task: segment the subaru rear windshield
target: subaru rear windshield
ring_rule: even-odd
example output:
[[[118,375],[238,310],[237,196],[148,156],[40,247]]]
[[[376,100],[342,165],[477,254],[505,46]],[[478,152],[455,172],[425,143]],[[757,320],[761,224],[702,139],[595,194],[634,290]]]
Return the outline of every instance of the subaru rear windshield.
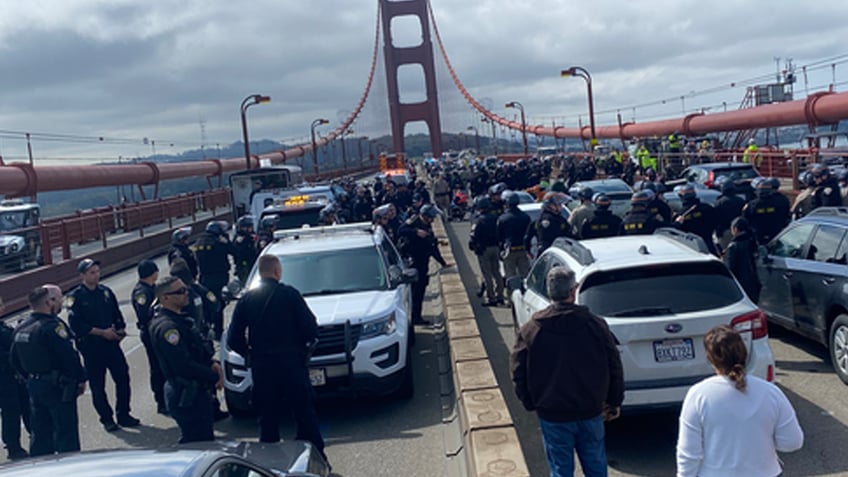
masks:
[[[578,301],[589,308],[595,314],[607,317],[641,317],[696,312],[724,307],[742,300],[743,295],[727,268],[720,262],[684,263],[659,265],[600,272],[588,276],[580,288]]]

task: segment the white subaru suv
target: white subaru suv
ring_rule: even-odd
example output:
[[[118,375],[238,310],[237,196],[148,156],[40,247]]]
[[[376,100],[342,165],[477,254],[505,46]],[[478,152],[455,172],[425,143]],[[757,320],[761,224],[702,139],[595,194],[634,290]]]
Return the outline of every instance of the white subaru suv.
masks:
[[[575,272],[578,285],[576,301],[606,321],[617,340],[624,372],[625,388],[624,409],[632,411],[675,406],[682,402],[690,386],[714,374],[703,349],[703,338],[707,331],[719,324],[728,324],[741,333],[748,350],[747,372],[772,382],[774,370],[774,358],[769,345],[766,315],[751,301],[723,263],[708,252],[700,237],[671,229],[661,229],[652,235],[627,236],[578,241],[561,237],[535,261],[527,277],[513,277],[508,280],[516,328],[529,321],[534,313],[549,306],[545,278],[551,268],[565,265]]]
[[[415,270],[407,268],[392,242],[380,227],[374,227],[369,223],[350,224],[276,231],[272,242],[260,253],[277,255],[282,265],[282,281],[300,291],[319,323],[318,341],[309,363],[310,380],[318,394],[339,394],[375,396],[393,394],[404,399],[413,395],[413,382],[410,351],[413,329],[410,318],[411,302],[410,283],[417,278]],[[227,340],[225,335],[221,340],[221,361],[224,367],[226,400],[229,411],[236,417],[248,414],[252,407],[251,399],[252,377],[243,357],[226,346]],[[261,279],[255,265],[244,286],[248,289],[258,286]]]

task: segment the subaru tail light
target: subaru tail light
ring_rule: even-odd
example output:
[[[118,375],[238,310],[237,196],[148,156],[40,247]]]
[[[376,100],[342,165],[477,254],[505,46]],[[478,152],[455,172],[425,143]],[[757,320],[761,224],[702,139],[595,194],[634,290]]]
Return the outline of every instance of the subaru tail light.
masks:
[[[757,310],[738,316],[732,319],[730,324],[738,333],[751,333],[752,339],[758,339],[768,337],[767,316],[762,310],[758,309]]]

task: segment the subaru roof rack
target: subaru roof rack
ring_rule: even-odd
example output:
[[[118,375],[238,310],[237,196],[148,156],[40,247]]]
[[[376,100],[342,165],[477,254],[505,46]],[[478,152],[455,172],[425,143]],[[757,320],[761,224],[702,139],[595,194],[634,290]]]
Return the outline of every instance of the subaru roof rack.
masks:
[[[565,237],[560,237],[554,240],[553,246],[560,248],[562,250],[574,258],[579,263],[584,266],[592,264],[595,260],[595,259],[590,250],[583,245],[578,240]]]
[[[710,252],[705,242],[700,236],[673,228],[668,227],[664,227],[655,230],[653,235],[660,235],[671,239],[699,253],[709,254]]]
[[[359,231],[374,234],[374,226],[369,222],[361,222],[357,223],[339,225],[317,226],[313,227],[305,224],[302,228],[278,230],[274,232],[274,240],[290,238],[288,239],[298,239],[302,237],[321,235],[325,235],[348,232],[354,232]]]
[[[820,207],[815,209],[807,214],[807,216],[848,216],[848,207],[843,207]]]

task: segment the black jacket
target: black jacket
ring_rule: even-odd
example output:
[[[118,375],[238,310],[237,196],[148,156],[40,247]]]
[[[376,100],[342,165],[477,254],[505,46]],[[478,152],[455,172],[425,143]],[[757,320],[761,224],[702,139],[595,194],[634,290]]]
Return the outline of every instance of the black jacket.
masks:
[[[68,295],[65,303],[68,310],[68,321],[74,333],[79,340],[81,351],[89,344],[93,345],[118,344],[104,338],[88,334],[94,328],[106,329],[112,327],[116,330],[123,330],[127,327],[124,318],[120,310],[118,302],[112,290],[103,285],[99,285],[93,290],[89,289],[82,283]]]
[[[194,253],[189,246],[181,244],[173,244],[171,249],[168,254],[168,260],[169,266],[175,260],[179,258],[185,260],[194,278],[197,278],[198,274],[198,268],[197,259]]]
[[[180,378],[203,383],[212,384],[218,380],[218,375],[211,367],[213,360],[198,331],[193,321],[188,315],[175,313],[160,307],[150,324],[151,341],[159,364],[166,379]]]
[[[86,381],[86,375],[79,356],[72,343],[73,334],[58,316],[39,313],[32,313],[27,319],[17,326],[13,334],[10,352],[11,364],[15,371],[22,376],[33,374],[41,375],[55,371],[64,378],[82,382]]]
[[[318,334],[317,320],[298,291],[291,286],[279,283],[269,278],[262,278],[260,286],[246,292],[238,302],[233,312],[227,339],[229,347],[244,357],[259,357],[286,354],[299,355],[301,362],[305,362],[309,343],[315,340]],[[245,332],[249,327],[249,340]]]
[[[581,231],[581,239],[591,239],[618,236],[622,222],[622,219],[614,214],[608,209],[596,209],[591,217],[584,222]]]
[[[537,237],[538,245],[537,256],[552,245],[556,238],[561,237],[567,237],[574,238],[572,232],[572,228],[566,219],[559,214],[555,214],[545,209],[536,221],[530,224],[526,231],[523,243],[526,249],[530,250],[533,237]]]
[[[756,265],[757,253],[757,242],[755,237],[747,232],[742,232],[733,237],[723,257],[723,261],[733,274],[751,300],[757,304],[761,288],[761,283],[758,277]]]
[[[446,266],[446,262],[443,258],[439,250],[437,240],[430,225],[426,223],[417,215],[406,221],[398,230],[398,246],[399,250],[403,256],[408,257],[412,260],[414,268],[421,270],[427,270],[429,266],[429,258],[432,257],[443,266]],[[422,238],[418,236],[418,230],[424,230],[428,235]]]
[[[497,225],[497,233],[499,246],[502,250],[508,247],[512,249],[524,249],[524,240],[527,230],[530,225],[531,221],[530,217],[516,206],[511,206],[498,218]]]
[[[476,255],[482,255],[484,250],[488,247],[497,246],[497,216],[490,213],[484,213],[474,217],[470,232],[469,247]]]
[[[729,229],[731,224],[734,219],[742,215],[742,211],[745,205],[745,200],[737,195],[727,195],[721,194],[715,203],[714,207],[716,218],[716,234],[719,238]]]
[[[153,315],[151,311],[151,307],[155,298],[155,287],[139,280],[135,286],[131,293],[132,305],[137,318],[137,325],[140,330],[146,329]]]
[[[535,410],[540,417],[546,420],[558,422],[588,419],[600,415],[605,404],[614,407],[620,406],[624,397],[623,370],[615,339],[604,320],[592,314],[586,307],[572,304],[554,304],[534,314],[531,320],[520,328],[510,359],[512,377],[516,394],[528,411]]]

